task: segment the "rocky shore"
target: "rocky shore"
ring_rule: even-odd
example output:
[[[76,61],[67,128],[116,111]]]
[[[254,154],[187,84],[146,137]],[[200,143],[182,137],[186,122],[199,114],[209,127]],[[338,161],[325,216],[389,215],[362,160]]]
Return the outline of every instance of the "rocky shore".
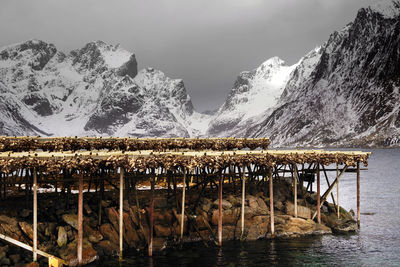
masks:
[[[291,180],[282,180],[274,182],[275,238],[292,238],[307,235],[317,235],[335,233],[343,234],[357,231],[357,226],[351,213],[341,208],[338,220],[335,205],[325,203],[321,210],[322,223],[318,224],[310,218],[316,209],[316,194],[298,190],[298,218],[294,217],[293,191]],[[67,198],[61,193],[39,194],[38,227],[39,249],[66,260],[73,266],[77,264],[76,252],[77,240],[77,195]],[[83,260],[86,265],[100,258],[117,256],[119,248],[119,216],[118,191],[106,191],[101,202],[97,193],[84,193],[84,225]],[[224,185],[223,206],[223,240],[232,240],[236,239],[251,240],[272,238],[270,230],[269,194],[266,186],[259,187],[249,184],[245,206],[245,235],[241,236],[240,222],[241,206],[241,193],[230,184]],[[217,189],[207,188],[199,198],[199,191],[187,190],[183,242],[196,242],[215,243],[217,234],[218,214]],[[175,194],[163,189],[155,190],[154,235],[153,251],[159,251],[180,243],[180,202],[182,189],[178,188]],[[131,251],[144,251],[148,245],[149,227],[149,213],[150,191],[145,190],[126,194],[123,216],[124,224],[124,249]],[[32,210],[23,197],[11,197],[0,204],[0,233],[28,244],[32,245]],[[32,253],[1,241],[0,246],[0,265],[24,266],[32,260]],[[47,259],[39,256],[39,263],[47,264]]]

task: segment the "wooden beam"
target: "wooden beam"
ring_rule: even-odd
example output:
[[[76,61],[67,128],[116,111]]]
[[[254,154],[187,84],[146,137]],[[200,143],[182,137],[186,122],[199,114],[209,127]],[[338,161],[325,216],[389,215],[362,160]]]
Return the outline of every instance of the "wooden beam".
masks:
[[[119,207],[119,244],[119,260],[122,261],[123,253],[123,200],[124,180],[124,168],[121,167],[120,170],[120,192]]]
[[[293,175],[294,181],[294,208],[295,218],[299,217],[298,216],[297,199],[297,168],[296,164],[293,164],[293,169],[294,177]]]
[[[318,162],[317,169],[317,221],[320,225],[321,221],[321,217],[320,208],[321,208],[320,201],[320,165]]]
[[[33,252],[34,248],[24,243],[12,238],[0,233],[0,239],[4,240],[19,247]],[[54,256],[43,251],[37,249],[36,252],[39,255],[50,259],[51,258],[56,258],[58,261],[59,262],[65,265],[67,265],[69,264],[65,261]]]
[[[325,169],[324,165],[321,165],[324,173],[325,179],[328,185],[328,188],[331,186],[329,181],[327,173]],[[334,196],[332,192],[330,194],[334,205],[336,206],[336,204]]]
[[[83,240],[83,179],[82,175],[84,174],[79,174],[79,187],[78,206],[78,231],[77,248],[77,252],[78,266],[82,266],[82,260]]]
[[[360,163],[358,160],[357,165],[357,223],[359,229],[360,227]]]
[[[219,178],[219,183],[218,206],[218,245],[221,246],[222,246],[222,215],[223,217],[222,210],[222,194],[223,178],[222,173]]]
[[[339,220],[340,216],[340,212],[339,197],[339,182],[338,178],[339,174],[339,168],[337,162],[336,165],[336,172],[337,188],[337,216]]]
[[[270,168],[268,171],[269,186],[270,200],[270,227],[271,237],[273,238],[275,233],[274,222],[274,208],[273,191],[273,180],[271,170]]]
[[[342,170],[342,171],[337,178],[326,191],[323,195],[322,198],[322,200],[320,206],[321,207],[330,193],[341,177],[346,171],[347,167],[347,165],[345,165],[345,166]],[[317,214],[317,212],[316,211],[312,217],[313,220]]]
[[[245,238],[244,237],[244,223],[245,205],[245,184],[246,180],[245,173],[245,166],[243,166],[242,181],[242,190],[241,207],[241,239]],[[239,166],[238,168],[240,168]]]
[[[152,257],[153,253],[153,239],[154,221],[154,182],[155,178],[154,177],[154,169],[153,171],[153,175],[151,181],[151,194],[150,205],[149,228],[150,226],[149,233],[149,240],[148,253],[149,257]]]
[[[35,167],[33,170],[33,262],[36,262],[37,260],[37,245],[38,241],[37,236],[37,193],[37,171]]]
[[[186,183],[186,168],[184,168],[183,180],[182,193],[181,213],[181,223],[180,239],[182,243],[183,241],[184,223],[185,211],[185,201]]]

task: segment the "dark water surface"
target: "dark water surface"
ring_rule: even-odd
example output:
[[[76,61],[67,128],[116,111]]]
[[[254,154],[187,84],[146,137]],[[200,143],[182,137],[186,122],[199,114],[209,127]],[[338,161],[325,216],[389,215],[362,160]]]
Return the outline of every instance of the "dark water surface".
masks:
[[[400,173],[397,169],[400,165],[400,149],[377,149],[371,150],[372,154],[369,162],[368,171],[361,172],[361,213],[367,213],[373,215],[361,214],[361,228],[359,233],[347,236],[335,235],[330,235],[319,237],[312,237],[289,240],[268,240],[254,241],[242,243],[238,242],[224,242],[223,248],[213,247],[207,248],[200,243],[187,245],[182,249],[169,250],[155,256],[151,259],[145,256],[131,256],[123,262],[121,266],[400,266]],[[340,179],[340,205],[349,210],[356,210],[356,173],[347,173]],[[101,266],[112,266],[119,265],[118,261],[102,262]],[[326,185],[322,185],[322,192],[326,191]]]

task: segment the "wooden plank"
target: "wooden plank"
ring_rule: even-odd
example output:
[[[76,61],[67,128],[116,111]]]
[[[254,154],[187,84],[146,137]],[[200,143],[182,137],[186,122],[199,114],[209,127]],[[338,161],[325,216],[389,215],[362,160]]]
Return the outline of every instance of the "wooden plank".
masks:
[[[244,223],[245,205],[245,184],[246,180],[245,173],[245,168],[243,165],[242,183],[242,190],[241,207],[241,239],[245,238],[244,237]],[[240,168],[239,166],[238,168]]]
[[[10,243],[19,247],[33,252],[33,247],[29,245],[17,240],[0,233],[0,239],[4,240]],[[36,252],[39,255],[48,258],[54,258],[58,259],[58,261],[65,265],[69,265],[68,264],[67,262],[48,253],[37,249]]]
[[[222,208],[222,194],[223,178],[221,174],[219,178],[218,203],[218,245],[221,246],[222,246]]]

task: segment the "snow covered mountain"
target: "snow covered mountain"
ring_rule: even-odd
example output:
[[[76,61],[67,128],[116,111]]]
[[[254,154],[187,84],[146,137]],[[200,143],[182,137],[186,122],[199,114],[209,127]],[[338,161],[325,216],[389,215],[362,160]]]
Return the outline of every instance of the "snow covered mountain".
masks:
[[[377,4],[371,7],[360,9],[355,20],[340,31],[333,33],[325,44],[319,49],[313,51],[303,59],[292,73],[280,100],[272,114],[268,114],[261,120],[254,123],[240,134],[255,137],[270,136],[275,146],[391,146],[400,145],[400,2],[394,2],[389,5]]]
[[[38,40],[32,40],[0,49],[0,88],[1,92],[0,107],[0,135],[53,135],[57,136],[84,135],[157,136],[188,136],[201,134],[201,123],[208,120],[209,116],[197,113],[193,108],[190,98],[187,94],[182,80],[175,80],[167,77],[160,71],[149,68],[137,73],[137,64],[135,55],[118,46],[108,45],[101,41],[89,43],[82,48],[66,54],[57,50],[55,46]]]
[[[400,2],[396,1],[389,4],[377,3],[370,7],[360,9],[354,21],[330,36],[327,42],[311,51],[292,66],[288,66],[280,59],[276,57],[269,59],[253,70],[240,73],[224,104],[215,112],[204,114],[196,112],[182,80],[169,78],[159,70],[147,68],[138,72],[135,55],[118,46],[109,45],[99,41],[89,43],[82,48],[65,54],[52,45],[38,40],[33,40],[0,49],[0,135],[46,135],[65,136],[78,135],[154,137],[199,136],[270,137],[274,146],[400,146]]]
[[[277,57],[274,57],[261,64],[258,68],[251,71],[246,71],[241,73],[235,82],[233,87],[225,102],[217,112],[209,127],[207,134],[221,136],[228,136],[235,135],[235,132],[243,126],[243,122],[253,117],[261,114],[269,110],[276,105],[282,93],[291,73],[296,66],[287,66],[285,62]]]

